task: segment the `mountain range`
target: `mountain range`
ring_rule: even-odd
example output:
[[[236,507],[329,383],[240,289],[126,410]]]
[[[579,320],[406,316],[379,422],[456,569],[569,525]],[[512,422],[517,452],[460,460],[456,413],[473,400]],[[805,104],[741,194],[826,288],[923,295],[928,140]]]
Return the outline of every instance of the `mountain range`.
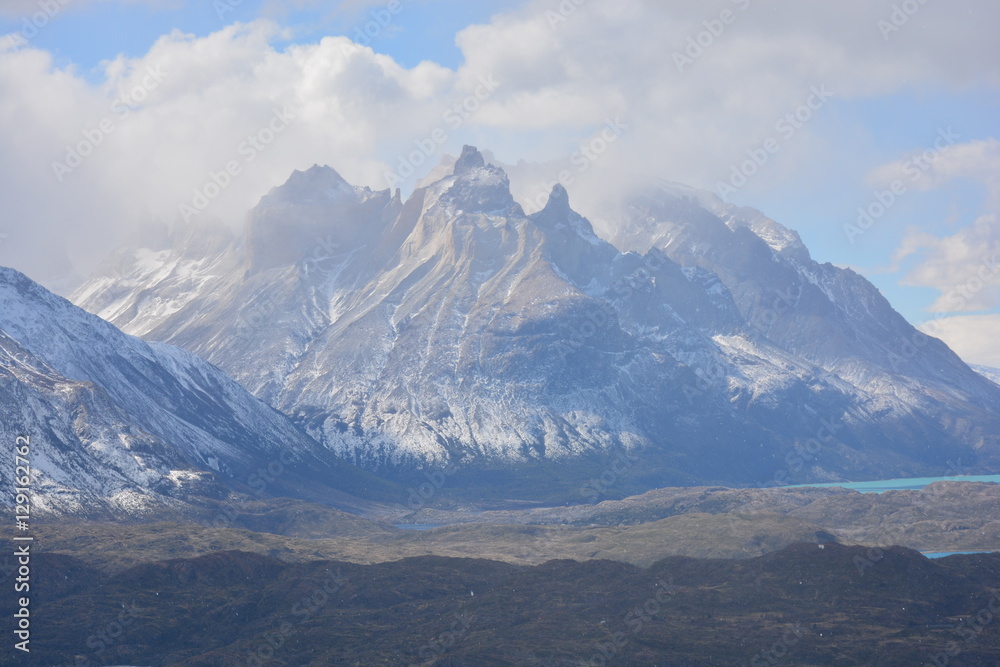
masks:
[[[800,482],[948,474],[953,461],[961,460],[967,471],[990,472],[1000,459],[1000,388],[971,369],[944,344],[913,329],[867,280],[852,271],[813,261],[798,235],[755,210],[728,205],[710,194],[671,184],[621,194],[593,223],[572,210],[566,190],[555,185],[543,210],[527,216],[511,194],[508,176],[468,146],[448,173],[420,187],[404,201],[398,192],[353,186],[328,166],[299,171],[260,200],[240,232],[201,224],[149,230],[118,251],[70,298],[129,334],[182,347],[214,364],[341,459],[390,477],[420,469],[455,486],[490,487],[527,498],[558,488],[579,500],[693,483],[764,486]]]
[[[673,183],[624,192],[587,219],[574,211],[565,188],[553,186],[546,207],[528,216],[513,196],[506,172],[469,146],[456,161],[447,160],[410,196],[351,185],[329,166],[300,171],[260,200],[240,231],[206,224],[148,228],[115,254],[67,301],[8,268],[0,271],[0,439],[30,443],[32,529],[33,664],[258,664],[273,658],[300,663],[570,664],[678,659],[694,664],[771,664],[786,655],[802,664],[937,664],[959,655],[968,664],[994,664],[998,649],[977,618],[995,602],[996,554],[960,555],[933,562],[895,543],[927,551],[996,549],[996,484],[948,482],[878,495],[833,488],[784,487],[799,482],[996,472],[1000,434],[1000,388],[990,368],[970,368],[940,341],[918,333],[861,275],[813,260],[797,234],[758,212]],[[7,539],[0,580],[19,572],[14,540]],[[13,467],[0,470],[0,483],[14,488]]]
[[[12,269],[0,268],[0,396],[4,405],[0,433],[4,443],[27,442],[31,480],[31,499],[35,512],[92,516],[145,516],[171,509],[183,512],[194,498],[225,501],[230,493],[284,495],[348,505],[357,500],[352,493],[374,496],[385,491],[383,482],[335,458],[285,417],[249,394],[244,388],[201,358],[171,345],[139,340],[53,294]],[[13,465],[0,468],[0,481],[8,488],[14,488]]]

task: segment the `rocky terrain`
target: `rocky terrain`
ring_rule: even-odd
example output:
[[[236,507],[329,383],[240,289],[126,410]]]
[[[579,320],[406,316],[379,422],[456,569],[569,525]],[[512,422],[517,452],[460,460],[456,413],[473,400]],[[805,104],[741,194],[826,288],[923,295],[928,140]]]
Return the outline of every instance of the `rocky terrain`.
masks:
[[[263,497],[290,495],[346,507],[357,507],[359,494],[370,498],[388,495],[391,485],[334,457],[281,414],[258,400],[218,369],[194,355],[167,344],[149,343],[124,334],[108,323],[59,298],[16,271],[0,267],[0,439],[12,447],[19,436],[28,440],[32,512],[47,515],[117,518],[156,515],[160,512],[184,510],[205,499],[222,499],[232,490]],[[0,467],[0,485],[13,490],[14,465]],[[5,506],[11,506],[14,494],[5,494]]]
[[[947,474],[949,461],[961,460],[973,471],[991,472],[1000,456],[1000,387],[970,369],[940,341],[918,333],[861,275],[813,261],[797,234],[756,211],[727,206],[710,195],[677,186],[623,194],[593,224],[576,213],[561,186],[554,187],[543,210],[528,216],[511,194],[507,175],[469,146],[452,166],[440,170],[403,202],[399,193],[352,186],[327,166],[300,172],[262,198],[236,233],[195,226],[152,232],[123,248],[72,296],[75,302],[134,335],[178,345],[211,361],[340,457],[410,484],[414,471],[454,470],[447,483],[480,496],[579,503],[589,480],[616,477],[595,499],[678,485],[770,486],[799,482]]]
[[[70,555],[40,555],[33,613],[39,620],[30,655],[18,659],[18,664],[264,665],[355,665],[767,665],[782,661],[798,665],[995,665],[1000,659],[1000,635],[997,631],[1000,556],[956,556],[933,562],[908,549],[889,548],[874,561],[869,549],[829,544],[798,544],[753,559],[711,561],[671,556],[643,568],[602,559],[579,563],[557,559],[531,568],[486,560],[421,557],[370,566],[322,560],[299,564],[245,552],[222,551],[200,557],[148,562],[113,572],[93,567]],[[3,647],[6,662],[12,660],[10,645]],[[0,610],[8,615],[9,599],[2,600]]]

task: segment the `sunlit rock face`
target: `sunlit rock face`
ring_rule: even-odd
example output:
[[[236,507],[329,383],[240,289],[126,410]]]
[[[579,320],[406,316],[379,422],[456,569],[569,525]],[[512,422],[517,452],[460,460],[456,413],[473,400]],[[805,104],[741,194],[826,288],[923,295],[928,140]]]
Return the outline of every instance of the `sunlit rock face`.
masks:
[[[73,296],[77,303],[131,333],[179,345],[213,363],[293,420],[335,454],[376,470],[457,464],[466,469],[557,464],[570,475],[579,461],[611,462],[624,451],[635,457],[629,483],[646,487],[695,482],[762,484],[947,472],[949,459],[974,469],[998,462],[1000,389],[965,366],[943,343],[918,334],[865,279],[850,271],[814,262],[796,234],[756,211],[728,206],[711,195],[677,186],[638,190],[606,204],[606,215],[592,223],[574,212],[565,189],[556,185],[544,209],[528,217],[511,195],[507,175],[467,146],[451,173],[418,189],[404,203],[396,193],[351,186],[329,167],[297,172],[250,211],[245,232],[226,239],[211,230],[182,230],[165,249],[126,247]]]

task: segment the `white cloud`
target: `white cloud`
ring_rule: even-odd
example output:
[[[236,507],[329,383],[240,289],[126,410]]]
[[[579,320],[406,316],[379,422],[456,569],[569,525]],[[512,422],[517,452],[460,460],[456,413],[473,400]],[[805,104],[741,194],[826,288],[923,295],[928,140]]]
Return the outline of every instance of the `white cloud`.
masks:
[[[942,295],[930,306],[930,310],[941,312],[964,312],[990,309],[1000,305],[1000,226],[996,215],[984,215],[972,225],[953,235],[941,238],[918,232],[911,233],[897,252],[897,257],[902,258],[910,254],[921,253],[921,261],[907,273],[903,284],[931,287],[939,291]]]
[[[352,49],[339,37],[277,51],[270,44],[280,28],[266,21],[234,26],[198,39],[176,33],[163,37],[143,57],[109,62],[102,83],[93,85],[76,70],[56,68],[48,54],[26,47],[0,52],[0,193],[17,228],[0,248],[0,262],[27,269],[60,256],[54,239],[64,239],[73,260],[84,272],[131,227],[151,217],[175,218],[178,207],[230,160],[241,159],[238,146],[266,125],[277,107],[288,106],[296,119],[226,190],[206,213],[236,223],[263,192],[286,179],[291,170],[326,162],[356,183],[384,187],[386,170],[437,127],[445,127],[450,140],[439,151],[455,151],[465,142],[493,149],[501,161],[514,162],[521,158],[565,166],[568,155],[600,132],[606,121],[620,116],[628,129],[569,190],[584,213],[604,191],[636,178],[664,178],[710,187],[775,129],[775,121],[804,104],[812,85],[825,84],[839,98],[877,96],[921,88],[945,91],[1000,87],[1000,62],[993,30],[1000,21],[1000,4],[983,0],[927,4],[886,42],[876,24],[890,14],[892,3],[847,0],[839,3],[803,3],[792,0],[729,1],[710,7],[696,1],[590,0],[555,21],[549,11],[577,4],[531,0],[484,26],[470,26],[456,37],[466,61],[456,72],[427,62],[409,69],[368,49]],[[804,168],[838,169],[814,158],[824,150],[823,136],[807,123],[754,180],[754,187],[771,188]],[[61,185],[54,178],[51,165],[107,118],[115,130]],[[482,76],[499,80],[502,86],[458,129],[443,124],[442,113],[475,91]],[[727,7],[736,19],[681,73],[673,58]],[[169,74],[125,119],[111,111],[115,98],[141,84],[151,66]],[[350,6],[356,12],[372,3],[362,0]]]
[[[898,179],[905,184],[925,191],[940,188],[959,178],[963,178],[983,184],[987,188],[988,206],[995,210],[1000,210],[1000,142],[995,138],[959,143],[948,144],[947,140],[955,141],[957,134],[949,127],[940,129],[934,145],[916,151],[897,161],[878,167],[869,174],[869,181],[876,185],[885,186]]]
[[[965,361],[968,363],[1000,368],[1000,346],[996,345],[1000,337],[1000,313],[991,315],[964,316],[936,319],[918,327],[923,332],[942,340]]]
[[[894,181],[923,191],[944,188],[957,178],[982,184],[986,190],[986,211],[971,224],[948,236],[940,237],[918,230],[911,230],[896,250],[893,263],[897,267],[906,259],[916,256],[919,260],[906,274],[903,284],[937,289],[941,294],[929,308],[938,312],[964,312],[989,309],[1000,305],[1000,223],[997,216],[1000,211],[1000,141],[990,139],[946,146],[939,149],[929,148],[873,170],[868,179],[880,187],[887,187]]]
[[[318,162],[331,164],[356,183],[375,183],[383,179],[378,147],[407,142],[443,112],[441,100],[463,93],[452,72],[427,63],[409,70],[339,37],[278,52],[268,43],[278,30],[273,23],[261,22],[231,27],[199,40],[176,32],[160,39],[142,59],[119,58],[105,65],[105,83],[93,87],[71,70],[56,69],[47,53],[26,47],[0,56],[0,170],[7,210],[17,227],[0,249],[0,262],[40,273],[34,258],[55,255],[62,241],[81,270],[87,270],[133,227],[154,217],[170,220],[230,161],[238,162],[242,171],[203,214],[235,223],[271,187],[284,181],[292,171]],[[287,109],[295,120],[252,161],[240,149],[249,137],[264,131],[277,110]],[[54,173],[53,162],[72,164],[67,149],[81,146],[90,154],[70,173]],[[123,104],[137,94],[141,99],[133,109]]]
[[[483,26],[472,26],[458,36],[470,72],[491,72],[507,83],[498,98],[506,111],[483,120],[494,125],[498,157],[512,163],[520,158],[544,160],[556,153],[567,154],[608,118],[620,114],[632,124],[631,140],[626,139],[600,163],[610,170],[654,175],[710,188],[764,139],[775,134],[775,122],[804,103],[812,85],[825,85],[839,98],[886,95],[923,86],[955,90],[971,85],[1000,86],[1000,66],[995,39],[982,20],[1000,20],[1000,4],[982,2],[928,3],[886,42],[877,21],[891,15],[891,4],[854,0],[837,3],[804,3],[787,0],[723,2],[711,7],[699,2],[658,2],[651,0],[583,3],[565,16],[551,14],[555,6],[576,6],[539,0]],[[808,165],[822,167],[814,157],[821,147],[811,125],[806,125],[753,181],[758,187],[769,188]],[[673,54],[687,55],[688,39],[696,39],[703,38],[703,53],[679,72]],[[706,21],[717,30],[722,9],[732,12],[718,37],[706,33]],[[595,183],[588,182],[570,193],[578,196],[594,191]],[[518,140],[517,133],[529,133],[529,141]]]

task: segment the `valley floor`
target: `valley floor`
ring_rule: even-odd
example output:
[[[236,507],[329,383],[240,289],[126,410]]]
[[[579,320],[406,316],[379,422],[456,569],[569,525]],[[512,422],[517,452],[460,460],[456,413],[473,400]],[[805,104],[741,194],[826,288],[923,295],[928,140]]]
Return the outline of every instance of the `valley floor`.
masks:
[[[628,499],[572,507],[462,511],[454,507],[405,512],[384,506],[370,508],[370,519],[292,500],[240,502],[238,512],[224,512],[225,502],[205,504],[203,517],[166,517],[155,523],[36,519],[32,569],[32,654],[12,656],[12,642],[3,648],[3,664],[260,665],[968,665],[1000,665],[1000,552],[928,560],[916,551],[998,551],[1000,539],[1000,484],[938,482],[923,489],[871,494],[829,488],[761,489],[694,488],[662,489]],[[0,574],[9,584],[16,572],[13,544],[3,540]],[[421,531],[397,529],[392,522],[451,524]],[[15,599],[0,597],[0,612],[13,616]]]
[[[114,573],[90,567],[77,557],[48,553],[38,556],[31,655],[12,657],[8,645],[4,664],[73,665],[107,664],[213,666],[248,665],[574,665],[921,665],[925,664],[996,665],[1000,660],[1000,554],[954,557],[933,561],[903,547],[880,550],[831,544],[797,544],[754,559],[714,560],[669,557],[644,568],[607,560],[555,561],[528,568],[490,560],[422,557],[371,565],[322,560],[296,563],[239,551],[222,551],[198,557],[149,562]]]

